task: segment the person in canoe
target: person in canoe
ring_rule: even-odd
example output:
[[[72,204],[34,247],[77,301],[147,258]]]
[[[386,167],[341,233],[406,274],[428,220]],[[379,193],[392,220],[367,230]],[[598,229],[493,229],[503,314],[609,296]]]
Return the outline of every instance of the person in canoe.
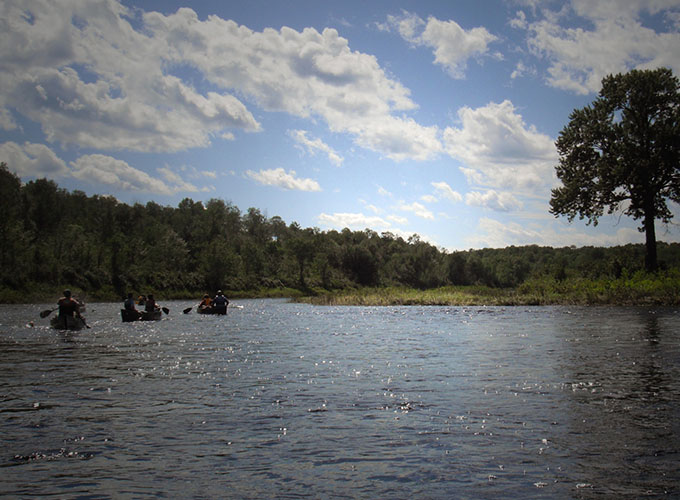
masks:
[[[75,318],[81,319],[80,310],[80,303],[74,298],[73,298],[70,290],[65,290],[62,297],[57,301],[58,311],[58,315],[56,324],[61,326],[65,329],[69,328],[69,326],[75,323]]]
[[[145,311],[148,312],[154,312],[160,310],[160,306],[157,305],[154,298],[153,294],[149,294],[146,298],[145,305]]]
[[[222,290],[218,290],[217,294],[213,300],[212,304],[215,314],[219,314],[223,315],[227,314],[227,308],[229,301],[223,294]]]
[[[127,298],[124,302],[124,306],[123,315],[124,321],[135,321],[141,317],[141,312],[138,311],[135,306],[135,300],[132,293],[128,293]]]
[[[212,305],[212,300],[208,294],[205,294],[201,302],[199,303],[198,308],[199,312],[204,311],[208,312],[207,311],[211,309]]]

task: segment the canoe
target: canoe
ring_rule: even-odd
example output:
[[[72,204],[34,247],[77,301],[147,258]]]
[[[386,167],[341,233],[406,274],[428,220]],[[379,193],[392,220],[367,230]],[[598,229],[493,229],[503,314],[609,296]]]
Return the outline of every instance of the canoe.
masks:
[[[79,317],[64,316],[62,317],[56,316],[51,319],[50,323],[52,328],[60,330],[80,330],[86,327],[85,321]]]
[[[140,311],[121,309],[122,322],[147,321],[153,321],[160,320],[162,316],[162,310],[152,311]]]
[[[126,309],[121,309],[121,314],[123,323],[124,322],[131,322],[135,321],[140,320],[141,316],[141,314],[139,311]]]
[[[198,307],[197,309],[197,313],[200,314],[212,314],[223,315],[227,314],[227,307],[225,306],[213,306],[209,307]]]
[[[162,312],[159,308],[158,310],[152,311],[142,311],[141,320],[144,321],[156,321],[161,319],[162,315]]]

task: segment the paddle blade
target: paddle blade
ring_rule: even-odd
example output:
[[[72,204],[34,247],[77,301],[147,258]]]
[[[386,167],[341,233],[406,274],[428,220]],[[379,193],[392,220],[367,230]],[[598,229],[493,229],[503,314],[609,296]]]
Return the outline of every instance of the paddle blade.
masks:
[[[167,307],[162,307],[163,312],[167,315],[167,313],[168,315],[170,311],[169,310]]]
[[[54,310],[55,309],[50,309],[52,310],[45,310],[40,313],[40,317],[43,318],[45,318],[51,314]]]
[[[183,310],[184,315],[185,314],[188,314],[192,309],[192,307],[189,307]]]

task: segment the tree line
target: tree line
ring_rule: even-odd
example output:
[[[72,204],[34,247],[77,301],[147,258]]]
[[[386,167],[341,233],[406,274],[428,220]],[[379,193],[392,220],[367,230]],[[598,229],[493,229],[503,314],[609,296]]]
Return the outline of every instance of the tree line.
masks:
[[[25,292],[69,286],[91,297],[110,298],[121,297],[128,291],[178,297],[224,289],[234,292],[268,293],[274,290],[308,293],[371,286],[400,286],[423,289],[452,285],[483,285],[491,287],[517,287],[531,278],[569,279],[575,277],[619,277],[624,273],[634,273],[644,268],[645,245],[611,247],[558,248],[529,246],[447,252],[415,236],[406,239],[388,232],[337,230],[322,231],[317,228],[303,228],[295,222],[288,224],[278,216],[268,217],[254,207],[242,213],[239,208],[218,198],[203,202],[184,198],[175,208],[151,202],[131,205],[119,202],[115,198],[62,189],[52,180],[40,179],[23,183],[3,162],[0,166],[0,286],[3,291]],[[659,260],[664,268],[680,268],[680,244],[658,243]]]

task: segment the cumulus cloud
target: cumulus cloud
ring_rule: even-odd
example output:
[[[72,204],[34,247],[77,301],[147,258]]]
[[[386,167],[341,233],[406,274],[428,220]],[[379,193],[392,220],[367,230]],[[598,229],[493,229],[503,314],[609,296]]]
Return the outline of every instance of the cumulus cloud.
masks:
[[[601,231],[591,234],[585,233],[573,226],[528,224],[515,222],[504,222],[490,218],[484,217],[479,220],[478,226],[472,236],[466,238],[466,246],[476,248],[486,247],[493,248],[501,248],[511,245],[520,246],[532,244],[557,247],[572,246],[612,246],[644,242],[644,235],[635,229],[631,228],[621,228],[612,234],[606,234]]]
[[[275,168],[277,169],[261,170],[257,172],[248,169],[245,173],[247,176],[261,184],[266,185],[279,187],[288,190],[295,190],[313,192],[322,190],[317,181],[307,178],[297,178],[294,169],[287,172],[282,168]]]
[[[485,192],[474,191],[467,193],[465,199],[467,205],[489,208],[496,211],[508,212],[522,208],[522,203],[509,192],[503,192],[499,193],[494,190],[489,190]]]
[[[375,229],[385,229],[390,228],[391,223],[381,217],[375,216],[368,216],[361,213],[341,213],[329,214],[323,213],[318,216],[317,220],[321,226],[340,229],[347,228],[354,230],[362,230],[368,228]]]
[[[311,27],[300,32],[286,27],[258,32],[213,15],[201,21],[193,10],[184,7],[171,15],[128,9],[115,0],[69,1],[55,3],[47,0],[8,0],[0,4],[0,15],[6,28],[0,31],[0,78],[4,84],[0,102],[0,127],[15,127],[10,109],[40,124],[49,141],[97,149],[171,152],[207,146],[214,137],[234,139],[234,131],[259,131],[261,126],[247,107],[254,103],[266,111],[281,111],[300,117],[324,120],[332,132],[351,134],[358,144],[393,159],[426,159],[442,150],[435,127],[424,127],[402,114],[417,108],[406,88],[386,75],[374,56],[351,50],[348,41],[331,28],[319,32]],[[195,88],[193,81],[203,81],[210,90]],[[331,151],[323,150],[334,162],[341,159]]]
[[[167,167],[158,170],[170,183],[165,182],[129,165],[127,162],[103,154],[92,154],[82,156],[70,163],[73,177],[86,182],[101,184],[128,191],[146,192],[164,195],[169,195],[182,191],[198,191],[195,187],[182,181],[180,177],[170,171]]]
[[[547,59],[549,63],[547,83],[552,86],[580,94],[596,93],[600,90],[602,77],[612,73],[625,72],[633,68],[643,69],[664,66],[673,69],[675,73],[680,72],[680,54],[677,48],[680,44],[680,34],[673,20],[678,18],[680,6],[676,0],[604,0],[596,2],[584,0],[573,0],[558,11],[544,9],[537,20],[529,22],[524,11],[517,15],[512,26],[527,30],[529,47],[533,53]],[[674,29],[666,32],[658,32],[644,25],[644,15],[665,15]],[[579,25],[570,25],[574,16]]]
[[[67,177],[70,172],[65,162],[61,159],[47,146],[41,144],[26,142],[20,145],[14,142],[6,142],[0,145],[0,158],[8,165],[9,169],[21,177]]]
[[[320,32],[312,28],[306,28],[300,32],[287,27],[276,30],[268,28],[259,33],[230,21],[213,16],[202,22],[191,9],[181,9],[175,14],[168,16],[150,12],[143,17],[148,29],[173,49],[169,57],[180,62],[189,61],[212,83],[222,88],[233,88],[254,100],[265,110],[286,112],[303,118],[318,117],[326,121],[331,131],[351,134],[362,147],[370,148],[394,159],[428,157],[435,153],[423,150],[432,146],[416,139],[424,135],[433,135],[431,130],[397,114],[417,108],[406,88],[386,75],[374,56],[351,50],[347,40],[341,37],[335,29],[327,28]],[[386,122],[391,123],[390,127],[379,126]],[[434,146],[438,151],[439,143],[435,139]]]
[[[435,189],[437,195],[446,199],[454,203],[462,201],[462,195],[456,191],[451,188],[446,182],[440,181],[442,182],[432,182],[431,184]]]
[[[460,128],[448,127],[444,132],[445,147],[450,156],[461,161],[464,165],[461,169],[471,184],[498,188],[532,190],[549,187],[553,183],[554,167],[557,162],[557,152],[552,138],[537,131],[534,126],[527,126],[510,101],[506,100],[501,103],[491,103],[486,106],[475,109],[464,107],[457,112],[461,123]]]
[[[27,142],[23,144],[8,142],[0,144],[0,158],[8,165],[9,169],[21,177],[49,177],[74,178],[86,182],[100,184],[123,190],[168,195],[180,192],[196,192],[200,190],[195,186],[183,180],[180,175],[167,166],[157,169],[159,177],[153,177],[145,172],[131,166],[126,162],[107,155],[97,154],[83,155],[68,164],[63,160],[47,145]]]
[[[200,190],[195,185],[185,181],[180,174],[174,171],[168,166],[165,166],[157,169],[160,175],[171,185],[174,192],[197,192]],[[206,187],[199,191],[207,192],[211,189]],[[204,173],[209,177],[209,172]]]
[[[400,16],[388,16],[387,23],[382,25],[384,29],[391,28],[395,30],[406,40],[415,46],[427,46],[433,50],[435,64],[441,65],[454,78],[460,79],[464,77],[467,61],[473,57],[478,57],[488,54],[490,44],[498,38],[482,27],[466,30],[453,20],[443,21],[431,16],[425,21],[415,14],[404,11]]]
[[[122,149],[140,151],[175,151],[208,145],[211,136],[232,129],[259,130],[259,125],[245,105],[227,91],[201,93],[167,71],[171,64],[167,56],[172,50],[164,40],[146,30],[135,30],[131,24],[133,13],[115,1],[84,1],[54,2],[35,0],[30,2],[7,0],[0,8],[5,27],[0,34],[0,53],[3,63],[0,73],[3,85],[0,107],[9,107],[41,125],[49,141],[101,149]]]
[[[405,225],[408,223],[408,219],[404,217],[396,215],[390,215],[385,218],[390,221],[400,225]]]
[[[343,162],[343,158],[332,148],[320,139],[311,139],[307,137],[307,132],[302,130],[293,130],[288,133],[303,149],[313,156],[318,151],[326,154],[330,162],[339,167]]]
[[[417,216],[426,219],[430,220],[434,220],[434,214],[421,204],[417,202],[415,202],[408,204],[402,202],[396,207],[400,210],[414,213]]]

